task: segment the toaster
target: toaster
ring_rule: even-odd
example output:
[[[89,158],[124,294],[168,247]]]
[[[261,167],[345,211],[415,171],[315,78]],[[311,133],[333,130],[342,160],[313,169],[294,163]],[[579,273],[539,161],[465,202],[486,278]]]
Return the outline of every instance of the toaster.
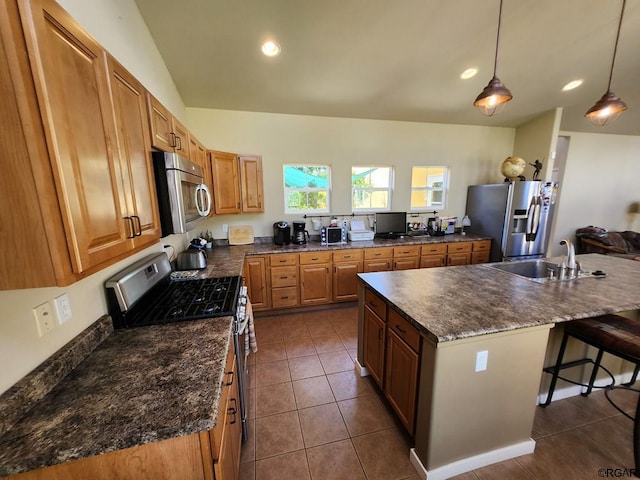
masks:
[[[184,270],[203,269],[207,267],[207,256],[205,251],[196,249],[188,249],[178,254],[176,261],[176,270]]]

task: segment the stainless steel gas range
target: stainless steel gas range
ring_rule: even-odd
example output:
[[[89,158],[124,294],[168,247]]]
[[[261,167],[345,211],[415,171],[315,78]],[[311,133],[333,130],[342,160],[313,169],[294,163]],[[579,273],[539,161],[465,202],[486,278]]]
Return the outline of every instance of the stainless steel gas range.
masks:
[[[245,344],[245,337],[248,321],[245,311],[247,301],[246,288],[242,284],[242,276],[229,276],[213,278],[192,278],[182,272],[172,272],[170,261],[164,252],[150,255],[121,271],[105,283],[108,307],[115,329],[123,329],[211,318],[234,316],[233,331],[239,386],[239,396],[242,424],[243,440],[246,439],[247,400],[246,391],[248,382],[247,351]]]

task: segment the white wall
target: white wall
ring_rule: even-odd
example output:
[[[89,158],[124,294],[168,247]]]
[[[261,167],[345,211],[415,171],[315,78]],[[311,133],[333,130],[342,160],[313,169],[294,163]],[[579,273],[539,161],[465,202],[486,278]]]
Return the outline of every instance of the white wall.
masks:
[[[636,215],[627,214],[630,204],[640,201],[640,136],[633,136],[561,132],[561,135],[569,137],[569,147],[562,184],[559,190],[559,198],[554,236],[551,242],[550,255],[561,255],[565,249],[557,244],[564,238],[574,238],[576,228],[592,225],[606,228],[610,230],[640,230],[640,220]]]
[[[210,228],[216,238],[227,238],[220,228],[222,224],[252,224],[256,236],[271,236],[273,221],[301,219],[301,216],[284,215],[283,165],[289,163],[312,163],[329,164],[332,168],[331,214],[351,214],[351,165],[392,165],[395,170],[395,187],[392,200],[392,210],[409,211],[410,197],[411,165],[442,165],[450,167],[451,179],[446,210],[439,211],[441,215],[464,215],[467,185],[503,181],[498,171],[502,160],[512,154],[515,129],[503,128],[305,116],[187,108],[188,127],[208,148],[230,152],[260,154],[263,158],[265,197],[265,213],[258,215],[224,215],[212,218],[202,229]]]
[[[540,180],[551,180],[558,133],[562,112],[562,108],[557,108],[544,114],[517,128],[514,142],[513,155],[522,158],[526,161],[527,165],[523,174],[528,179],[533,179],[533,174],[535,169],[530,164],[538,160],[544,165],[539,175]]]
[[[9,291],[0,291],[0,389],[2,393],[107,311],[103,284],[105,280],[137,259],[161,248],[159,244],[66,288],[46,288]],[[139,13],[133,0],[59,0],[60,4],[118,60],[138,78],[152,93],[178,117],[184,117],[184,105]],[[31,309],[66,292],[70,297],[73,319],[41,338],[38,335]]]

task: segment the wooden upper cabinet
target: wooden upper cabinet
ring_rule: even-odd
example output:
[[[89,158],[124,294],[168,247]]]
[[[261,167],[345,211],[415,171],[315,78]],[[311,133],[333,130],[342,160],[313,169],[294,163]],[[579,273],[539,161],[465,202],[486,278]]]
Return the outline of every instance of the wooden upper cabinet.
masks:
[[[192,161],[207,170],[207,153],[206,149],[202,143],[193,135],[189,135],[189,147],[190,157]],[[205,184],[208,179],[205,173]]]
[[[83,31],[59,5],[51,0],[20,1],[19,6],[31,61],[41,114],[48,143],[50,159],[57,185],[58,199],[63,219],[73,272],[80,273],[130,250],[129,238],[131,230],[130,222],[123,220],[127,215],[125,197],[122,193],[122,173],[117,156],[115,127],[113,115],[114,110],[109,87],[109,76],[105,50]]]
[[[187,129],[152,95],[147,92],[147,97],[148,119],[150,127],[151,146],[161,151],[178,153],[187,158],[190,158],[190,135]]]
[[[263,195],[263,184],[262,161],[262,156],[239,155],[240,178],[241,184],[240,188],[241,192],[241,209],[243,213],[259,213],[264,212]]]
[[[209,151],[211,166],[213,188],[213,192],[216,214],[227,214],[240,213],[241,207],[238,158],[236,154],[216,151]]]
[[[157,241],[161,235],[151,154],[150,137],[146,111],[145,90],[137,80],[113,58],[109,57],[117,132],[118,148],[122,174],[125,185],[124,191],[127,204],[128,222],[132,228],[134,248],[148,245]]]

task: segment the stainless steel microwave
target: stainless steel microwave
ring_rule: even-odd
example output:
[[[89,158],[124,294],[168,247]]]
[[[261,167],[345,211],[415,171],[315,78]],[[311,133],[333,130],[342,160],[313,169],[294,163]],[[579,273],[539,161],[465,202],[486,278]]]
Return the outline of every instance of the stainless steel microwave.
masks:
[[[211,194],[209,189],[204,183],[204,171],[202,167],[175,153],[161,152],[153,152],[153,160],[161,227],[163,237],[170,234],[185,233],[194,228],[209,215],[211,208]]]

